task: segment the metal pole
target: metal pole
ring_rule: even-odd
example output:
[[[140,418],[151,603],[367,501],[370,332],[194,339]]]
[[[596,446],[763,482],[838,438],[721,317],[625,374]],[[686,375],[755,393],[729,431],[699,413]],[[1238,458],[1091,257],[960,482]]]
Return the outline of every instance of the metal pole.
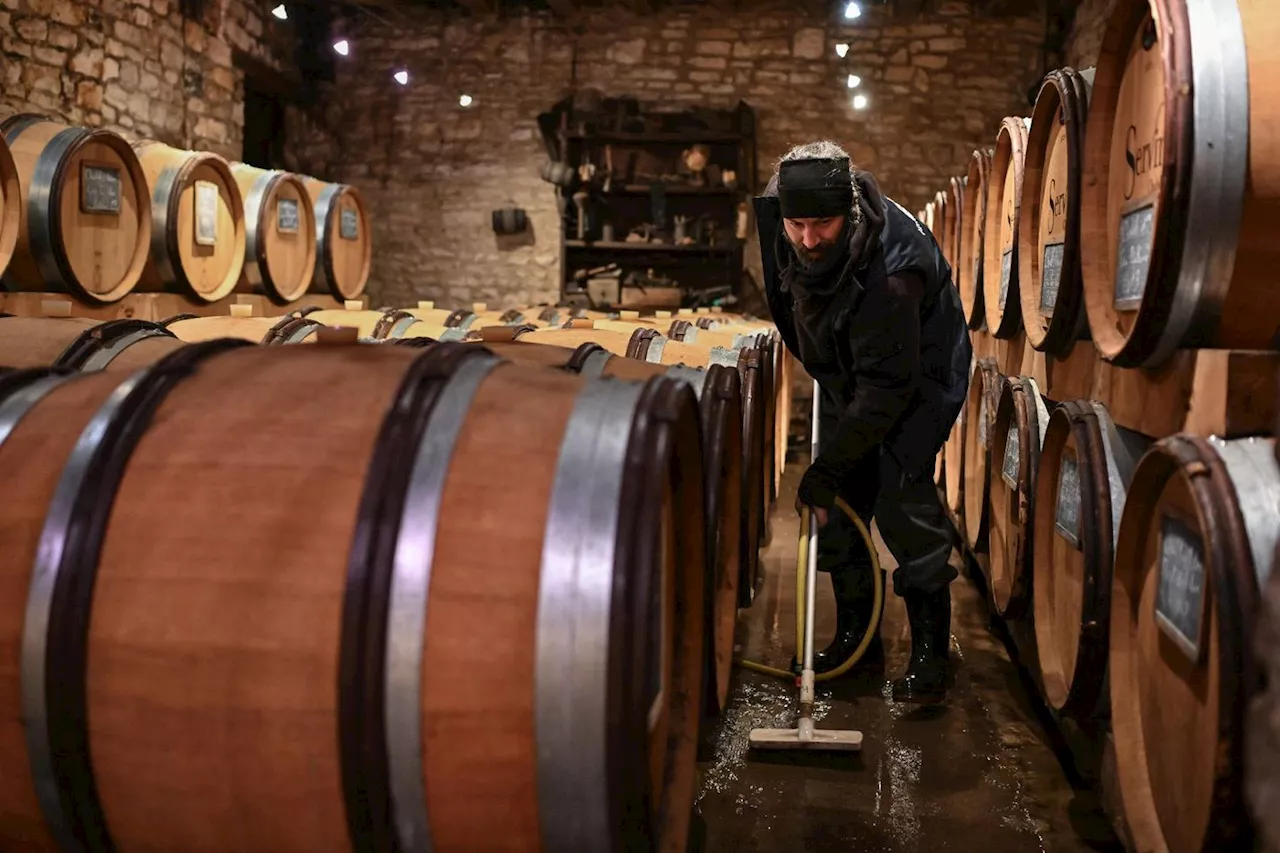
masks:
[[[818,534],[818,523],[815,511],[810,507],[805,588],[805,620],[803,638],[803,664],[798,729],[798,739],[805,741],[813,739],[814,725],[812,718],[812,707],[814,699],[814,673],[813,668]],[[815,379],[813,386],[813,397],[811,419],[811,465],[819,456],[819,419],[820,387]]]

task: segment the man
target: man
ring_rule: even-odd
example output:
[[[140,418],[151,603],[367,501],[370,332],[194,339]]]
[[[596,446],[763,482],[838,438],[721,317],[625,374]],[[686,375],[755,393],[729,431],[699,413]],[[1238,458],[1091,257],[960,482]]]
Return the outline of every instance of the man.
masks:
[[[957,290],[951,280],[951,270],[928,230],[897,203],[883,196],[871,174],[851,169],[848,154],[833,142],[801,144],[785,155],[756,207],[768,301],[783,340],[820,387],[819,452],[801,479],[796,510],[812,507],[820,524],[818,570],[830,573],[837,604],[837,634],[832,644],[815,656],[815,672],[829,671],[848,659],[869,629],[873,593],[870,557],[859,531],[834,504],[840,495],[869,527],[873,517],[899,567],[894,576],[894,592],[904,599],[911,626],[912,654],[907,674],[892,684],[898,700],[931,701],[945,697],[950,645],[950,582],[958,575],[949,562],[953,536],[932,480],[934,461],[962,407],[967,391],[972,350]],[[866,658],[884,663],[878,624]]]

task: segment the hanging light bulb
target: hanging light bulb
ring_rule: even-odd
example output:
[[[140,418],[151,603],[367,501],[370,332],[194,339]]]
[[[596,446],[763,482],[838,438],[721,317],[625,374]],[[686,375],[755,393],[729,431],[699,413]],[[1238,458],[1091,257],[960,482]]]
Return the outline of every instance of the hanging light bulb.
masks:
[[[406,85],[409,81],[409,73],[405,70],[399,70],[394,74],[394,78],[401,86]]]
[[[460,106],[464,107],[469,107],[473,102],[473,98],[468,94],[462,94],[459,99]]]
[[[287,11],[283,3],[281,3],[272,9],[272,15],[280,20],[287,20]]]
[[[869,104],[868,98],[864,95],[859,94],[853,98],[853,107],[857,110],[863,110],[867,108]]]
[[[855,19],[861,16],[862,12],[859,2],[848,2],[845,8],[844,15],[845,18],[851,20]]]
[[[345,39],[341,39],[333,43],[333,48],[335,52],[342,56],[345,56],[349,55],[349,42]]]
[[[849,74],[847,80],[847,87],[851,89],[859,87],[862,82],[860,76],[853,74]]]
[[[847,55],[850,46],[846,43],[840,43],[835,46],[836,53],[838,57],[843,58]]]

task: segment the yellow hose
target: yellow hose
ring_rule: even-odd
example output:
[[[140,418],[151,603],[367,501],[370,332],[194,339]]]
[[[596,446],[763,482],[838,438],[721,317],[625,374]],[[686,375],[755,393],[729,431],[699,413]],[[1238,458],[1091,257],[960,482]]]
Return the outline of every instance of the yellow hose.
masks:
[[[825,681],[837,678],[844,674],[862,658],[879,628],[879,623],[884,601],[884,582],[877,551],[870,533],[865,524],[842,498],[836,497],[835,507],[841,511],[853,522],[863,539],[869,553],[874,580],[874,597],[872,614],[867,630],[859,644],[847,659],[834,669],[815,675],[815,681]],[[797,658],[803,654],[803,643],[805,600],[805,587],[808,562],[808,530],[811,513],[805,512],[802,517],[798,551],[797,572],[796,620]],[[739,662],[742,666],[752,671],[783,678],[797,678],[794,672],[743,659]]]

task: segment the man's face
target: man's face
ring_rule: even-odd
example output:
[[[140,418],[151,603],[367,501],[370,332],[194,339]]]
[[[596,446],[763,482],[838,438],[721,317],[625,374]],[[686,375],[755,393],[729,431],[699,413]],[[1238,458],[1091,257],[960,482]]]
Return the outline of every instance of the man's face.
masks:
[[[801,262],[808,266],[813,265],[827,258],[830,254],[839,250],[837,243],[844,224],[844,217],[784,219],[784,227],[786,235]]]

